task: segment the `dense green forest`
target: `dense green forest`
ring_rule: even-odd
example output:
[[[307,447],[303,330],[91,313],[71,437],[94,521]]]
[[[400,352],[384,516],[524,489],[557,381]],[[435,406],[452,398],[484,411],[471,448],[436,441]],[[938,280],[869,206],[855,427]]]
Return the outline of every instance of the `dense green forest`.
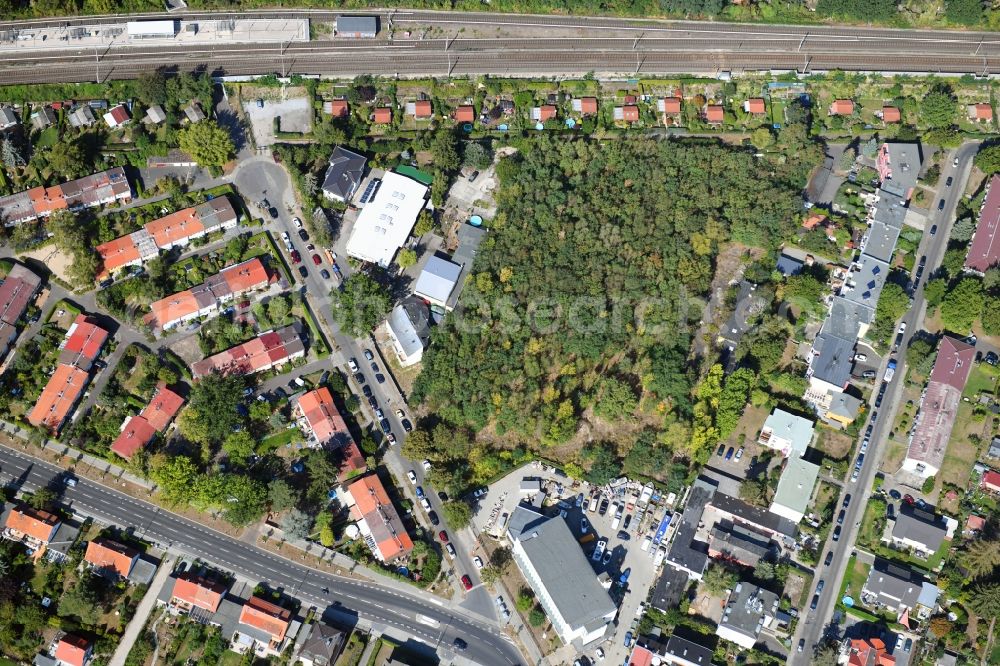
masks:
[[[502,12],[624,16],[628,17],[717,18],[730,20],[796,23],[811,23],[830,18],[855,22],[907,26],[975,25],[994,29],[1000,26],[1000,13],[976,0],[945,0],[943,13],[937,0],[906,0],[898,4],[887,0],[820,0],[812,4],[795,0],[765,0],[761,2],[732,3],[726,0],[516,0],[489,5],[489,9]],[[0,0],[0,15],[4,18],[85,14],[160,12],[165,8],[160,0]],[[297,0],[293,3],[283,3],[272,0],[188,0],[189,9],[248,10],[292,5],[305,8],[357,9],[382,8],[386,4],[372,0]],[[410,8],[482,12],[486,7],[481,0],[407,0],[403,5]]]
[[[673,454],[691,459],[701,455],[690,442],[711,439],[697,437],[699,419],[719,408],[717,392],[693,390],[699,374],[690,358],[691,343],[710,284],[719,243],[729,241],[770,248],[794,228],[801,209],[800,191],[809,167],[819,160],[819,149],[804,139],[804,126],[791,126],[778,135],[778,152],[757,158],[752,151],[711,142],[665,140],[575,141],[543,138],[522,145],[519,153],[498,163],[499,211],[463,294],[462,307],[435,332],[413,395],[453,428],[483,431],[513,445],[540,451],[572,440],[589,408],[603,422],[621,422],[634,429],[638,418],[650,425]],[[671,453],[654,466],[667,470]]]

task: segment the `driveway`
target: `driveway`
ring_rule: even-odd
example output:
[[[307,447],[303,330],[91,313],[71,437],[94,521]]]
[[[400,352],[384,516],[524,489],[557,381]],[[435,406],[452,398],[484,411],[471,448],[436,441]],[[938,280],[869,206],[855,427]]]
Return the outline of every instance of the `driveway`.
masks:
[[[160,563],[158,571],[139,604],[133,617],[130,621],[113,655],[109,661],[108,666],[125,666],[126,659],[136,640],[139,636],[155,606],[156,601],[172,570],[172,565],[167,557]]]

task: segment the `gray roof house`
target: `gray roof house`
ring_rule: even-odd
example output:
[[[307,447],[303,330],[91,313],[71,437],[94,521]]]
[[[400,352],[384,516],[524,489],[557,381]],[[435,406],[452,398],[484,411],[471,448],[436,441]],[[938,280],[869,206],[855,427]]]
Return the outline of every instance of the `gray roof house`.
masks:
[[[988,449],[987,456],[993,458],[1000,458],[1000,437],[994,437],[991,442]]]
[[[76,127],[86,127],[96,123],[95,118],[92,110],[90,106],[86,104],[82,104],[71,111],[69,115],[69,121],[71,126]]]
[[[188,106],[184,108],[184,112],[188,120],[192,123],[196,123],[206,119],[206,115],[197,101],[192,101]]]
[[[414,286],[414,294],[434,305],[443,308],[447,308],[452,292],[455,288],[462,270],[461,266],[448,260],[435,256],[431,256],[421,272]]]
[[[55,658],[47,654],[40,653],[35,656],[32,662],[34,666],[57,666],[58,662]]]
[[[147,110],[146,121],[153,124],[158,124],[166,120],[166,115],[161,105],[154,105]]]
[[[921,508],[903,505],[900,509],[891,533],[891,537],[894,544],[899,547],[910,548],[925,556],[929,556],[938,550],[943,543],[947,534],[947,526],[943,518]]]
[[[327,199],[346,202],[350,199],[362,181],[367,163],[367,159],[363,156],[337,145],[329,157],[329,165],[322,186],[323,194]]]
[[[617,607],[598,580],[593,568],[564,519],[555,516],[523,530],[512,541],[513,557],[563,642],[583,646],[602,638],[617,612]]]
[[[686,574],[691,579],[700,580],[708,563],[708,544],[695,539],[706,506],[716,493],[716,486],[707,480],[699,477],[694,483],[667,554],[665,560],[668,565]]]
[[[429,308],[425,302],[414,296],[410,296],[394,307],[386,322],[386,328],[397,356],[401,364],[406,367],[416,364],[421,360],[423,351],[429,342],[430,332],[429,322],[430,318]]]
[[[894,610],[900,616],[905,611],[915,611],[919,619],[928,617],[935,610],[940,591],[936,586],[928,582],[917,572],[907,567],[901,566],[877,557],[861,592],[861,597],[864,603],[870,606]]]
[[[673,634],[669,637],[662,655],[668,658],[668,663],[675,664],[679,666],[712,666],[714,655],[714,650],[703,645]]]
[[[745,582],[737,584],[731,593],[724,609],[722,618],[716,630],[717,635],[747,649],[753,648],[762,628],[774,620],[778,607],[778,595]]]
[[[776,270],[786,276],[790,276],[798,274],[802,269],[804,265],[804,262],[798,259],[782,253],[777,260]]]
[[[471,271],[479,247],[488,232],[483,227],[476,227],[469,224],[463,224],[458,228],[457,233],[458,244],[451,258],[452,262],[461,266],[461,272],[458,278],[456,286],[453,290],[446,309],[452,310],[457,306],[458,298]]]
[[[298,652],[298,659],[305,666],[331,666],[337,659],[345,643],[345,633],[320,621],[316,621],[304,628],[305,637]]]
[[[31,114],[31,121],[33,126],[37,129],[42,130],[56,122],[57,118],[54,110],[48,106],[44,106]]]
[[[6,106],[0,107],[0,130],[7,129],[16,125],[19,123],[17,116],[13,108]]]

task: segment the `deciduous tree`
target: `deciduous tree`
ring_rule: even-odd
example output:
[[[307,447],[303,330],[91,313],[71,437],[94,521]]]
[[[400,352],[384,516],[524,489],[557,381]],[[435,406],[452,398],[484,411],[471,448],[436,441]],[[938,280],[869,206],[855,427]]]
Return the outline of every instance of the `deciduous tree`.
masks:
[[[331,298],[334,318],[338,326],[346,333],[354,337],[361,337],[368,334],[386,317],[391,307],[391,301],[386,289],[365,273],[354,273],[342,283],[342,288],[331,291]]]
[[[192,124],[178,132],[178,141],[180,149],[191,155],[200,166],[220,168],[230,160],[235,152],[235,146],[231,137],[227,130],[219,126],[215,121],[207,119],[200,122]]]

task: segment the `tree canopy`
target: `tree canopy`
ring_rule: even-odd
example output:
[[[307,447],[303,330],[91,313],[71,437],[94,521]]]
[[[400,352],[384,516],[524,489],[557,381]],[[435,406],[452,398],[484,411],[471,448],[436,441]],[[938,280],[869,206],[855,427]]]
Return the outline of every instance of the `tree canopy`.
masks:
[[[178,134],[179,148],[191,155],[200,166],[220,168],[231,159],[235,152],[235,146],[229,132],[212,120],[206,119],[182,129]]]
[[[371,332],[388,314],[391,307],[391,300],[385,288],[365,273],[353,273],[343,283],[341,289],[336,289],[331,292],[331,298],[334,318],[340,329],[354,337],[361,337]]]

